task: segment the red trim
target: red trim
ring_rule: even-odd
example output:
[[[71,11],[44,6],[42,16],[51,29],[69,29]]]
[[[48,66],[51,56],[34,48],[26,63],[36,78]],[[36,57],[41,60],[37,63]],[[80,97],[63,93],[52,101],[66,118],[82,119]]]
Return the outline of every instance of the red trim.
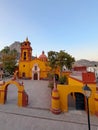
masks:
[[[61,98],[57,97],[53,97],[52,95],[52,99],[59,100]]]
[[[23,93],[23,91],[18,91],[18,93]]]
[[[98,112],[95,112],[95,115],[98,116]]]
[[[52,92],[58,92],[57,88],[53,88]]]
[[[95,80],[94,82],[82,82],[85,84],[96,84]]]
[[[25,60],[21,59],[19,62],[19,63],[22,62],[29,62],[27,61],[31,62],[32,60],[31,59],[27,60]]]
[[[61,110],[59,109],[55,109],[51,108],[52,113],[56,114],[60,114],[61,112]]]
[[[0,92],[6,92],[6,90],[0,90]]]
[[[3,83],[1,84],[0,85],[1,86],[5,84]]]
[[[93,98],[96,100],[94,101],[98,101],[98,99],[97,98]]]
[[[79,82],[86,84],[96,84],[95,80],[94,82],[87,81],[89,82],[87,82],[83,81],[75,78],[76,77],[71,77],[71,76],[69,77]]]

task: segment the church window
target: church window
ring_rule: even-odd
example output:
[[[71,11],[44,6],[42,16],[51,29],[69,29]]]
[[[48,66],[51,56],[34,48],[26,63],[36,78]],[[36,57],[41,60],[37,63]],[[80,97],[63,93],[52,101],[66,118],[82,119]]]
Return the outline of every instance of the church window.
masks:
[[[37,66],[35,66],[35,72],[37,70]]]
[[[26,52],[24,52],[24,60],[26,60]]]

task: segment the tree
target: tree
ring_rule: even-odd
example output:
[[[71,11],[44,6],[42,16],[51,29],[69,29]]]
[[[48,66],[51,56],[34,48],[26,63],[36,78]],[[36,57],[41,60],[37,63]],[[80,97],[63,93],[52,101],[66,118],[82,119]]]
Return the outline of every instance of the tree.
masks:
[[[73,68],[72,67],[73,62],[75,62],[74,56],[73,58],[70,54],[69,54],[66,52],[62,50],[59,52],[52,51],[48,52],[48,57],[49,65],[52,69],[53,72],[59,65],[60,71],[60,77],[62,74],[62,69],[64,65],[69,69]]]
[[[62,69],[64,65],[70,70],[72,67],[73,62],[75,62],[75,61],[74,57],[73,57],[69,54],[63,50],[62,50],[58,53],[57,62],[57,63],[60,68],[60,77],[62,74]]]
[[[5,48],[1,50],[1,53],[4,54],[8,54],[10,51],[10,49],[7,45]]]
[[[9,47],[5,47],[1,52],[2,55],[1,58],[2,56],[1,60],[3,65],[3,69],[7,72],[9,72],[11,75],[13,73],[16,67],[16,65],[15,67],[17,60],[16,62],[17,54],[18,54],[16,50],[14,49],[15,50],[10,50],[10,48]]]
[[[58,54],[58,52],[53,51],[49,51],[48,54],[48,61],[50,68],[51,66],[52,71],[56,71],[55,70],[57,67],[57,63],[56,65]]]

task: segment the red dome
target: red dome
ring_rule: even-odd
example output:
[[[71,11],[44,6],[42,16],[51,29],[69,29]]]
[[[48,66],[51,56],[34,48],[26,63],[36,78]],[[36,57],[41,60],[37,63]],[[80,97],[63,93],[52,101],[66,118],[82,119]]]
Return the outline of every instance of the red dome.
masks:
[[[39,59],[43,61],[47,61],[47,57],[44,53],[44,51],[42,51],[42,53],[39,57]]]

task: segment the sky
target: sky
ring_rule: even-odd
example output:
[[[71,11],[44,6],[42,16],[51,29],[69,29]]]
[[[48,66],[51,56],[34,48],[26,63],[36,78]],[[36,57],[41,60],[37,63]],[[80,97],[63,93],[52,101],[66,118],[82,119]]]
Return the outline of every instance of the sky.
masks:
[[[48,51],[58,51],[63,50],[74,57],[76,61],[77,60],[82,59],[94,60],[98,61],[98,0],[0,0],[0,50],[2,50],[5,46],[9,46],[10,45],[16,41],[20,41],[21,42],[25,41],[25,40],[27,36],[29,40],[33,49],[33,53],[34,57],[35,55],[39,56],[42,52],[44,49],[46,56]]]

